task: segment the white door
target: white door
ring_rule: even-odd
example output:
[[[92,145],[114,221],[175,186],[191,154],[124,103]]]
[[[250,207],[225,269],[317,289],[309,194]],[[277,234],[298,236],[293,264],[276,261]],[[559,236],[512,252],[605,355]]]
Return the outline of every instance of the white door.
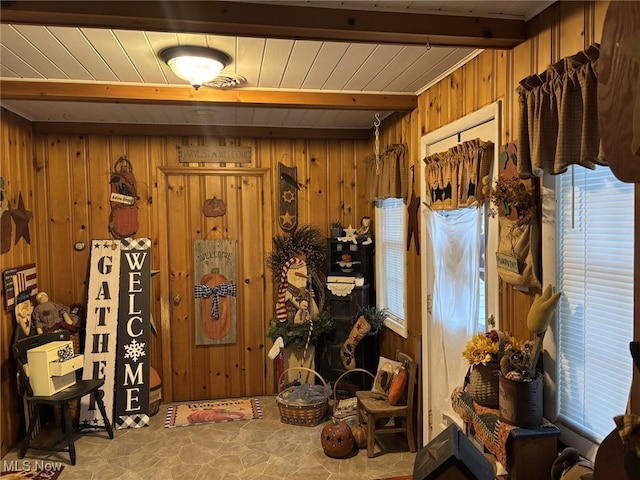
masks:
[[[461,422],[457,416],[438,407],[437,398],[448,398],[452,391],[442,391],[444,387],[433,379],[441,378],[439,372],[435,370],[434,352],[441,349],[435,347],[436,336],[429,333],[433,329],[432,306],[434,279],[434,271],[432,263],[433,254],[427,226],[421,230],[421,241],[425,248],[421,261],[421,269],[423,290],[422,295],[422,321],[423,343],[422,347],[423,401],[423,410],[425,417],[423,421],[423,440],[426,444],[440,433],[452,422]],[[426,135],[422,139],[422,158],[448,149],[462,142],[476,138],[493,142],[495,146],[492,172],[498,172],[497,165],[500,146],[500,103],[496,102],[461,119]],[[489,276],[484,276],[484,270],[479,272],[481,281],[479,289],[480,305],[478,315],[482,331],[485,327],[484,320],[491,314],[497,319],[498,309],[498,281],[494,255],[486,254],[497,250],[497,237],[498,231],[497,220],[483,215],[483,228],[484,238],[478,240],[484,243],[482,267],[493,274]],[[460,352],[449,352],[445,362],[464,362]],[[421,174],[421,198],[428,198],[424,178]],[[424,211],[427,207],[423,204],[420,209],[424,219]],[[464,380],[463,375],[460,379],[460,386]]]

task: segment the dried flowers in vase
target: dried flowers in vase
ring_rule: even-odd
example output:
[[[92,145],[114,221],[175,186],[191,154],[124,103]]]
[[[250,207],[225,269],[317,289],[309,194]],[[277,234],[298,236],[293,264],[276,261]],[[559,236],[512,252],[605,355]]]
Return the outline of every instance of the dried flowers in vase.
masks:
[[[516,177],[506,178],[500,175],[492,185],[488,175],[482,179],[482,188],[483,194],[489,198],[494,208],[490,210],[489,215],[494,216],[499,212],[505,216],[509,216],[512,208],[514,208],[518,218],[524,218],[532,211],[535,206],[535,200],[533,195],[522,181]]]

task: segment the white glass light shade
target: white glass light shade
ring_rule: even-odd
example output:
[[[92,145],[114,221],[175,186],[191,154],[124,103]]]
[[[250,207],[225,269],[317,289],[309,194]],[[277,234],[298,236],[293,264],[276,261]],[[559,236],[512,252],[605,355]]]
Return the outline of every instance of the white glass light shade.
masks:
[[[187,81],[196,89],[204,83],[213,80],[231,61],[230,57],[220,51],[204,47],[190,46],[183,46],[181,47],[171,47],[160,52],[160,56],[169,66],[177,76]]]

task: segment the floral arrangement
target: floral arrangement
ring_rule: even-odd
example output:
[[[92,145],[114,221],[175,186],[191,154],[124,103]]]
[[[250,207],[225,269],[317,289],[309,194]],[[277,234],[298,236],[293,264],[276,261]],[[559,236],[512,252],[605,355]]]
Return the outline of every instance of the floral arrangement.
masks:
[[[506,217],[510,214],[513,207],[516,211],[518,218],[524,218],[527,214],[531,212],[535,205],[535,199],[531,192],[527,189],[526,185],[516,177],[506,178],[500,175],[492,186],[488,175],[482,179],[483,186],[482,189],[484,195],[488,197],[495,208]],[[495,216],[498,212],[491,208],[490,215]]]
[[[467,361],[469,365],[477,365],[481,364],[485,365],[491,361],[497,360],[497,355],[499,351],[500,347],[498,339],[493,340],[492,336],[488,335],[490,331],[485,334],[480,333],[474,336],[467,342],[463,351],[462,355]]]
[[[267,335],[274,341],[279,337],[282,337],[285,347],[298,348],[304,348],[306,344],[309,334],[310,322],[297,323],[285,322],[281,322],[276,318],[272,317]],[[321,311],[317,316],[313,318],[313,326],[309,343],[311,345],[315,345],[321,336],[334,330],[336,326],[333,317],[326,311]]]
[[[535,366],[532,366],[535,342],[530,340],[522,341],[517,341],[511,337],[513,342],[506,345],[504,354],[500,362],[501,372],[505,377],[511,380],[524,381],[531,381],[536,377]]]
[[[465,345],[462,355],[471,366],[480,364],[485,365],[489,362],[494,361],[499,361],[506,356],[511,356],[514,352],[524,352],[526,342],[517,340],[509,334],[494,330],[484,333],[480,333],[471,338]],[[500,335],[503,335],[504,340],[502,357],[500,354]]]

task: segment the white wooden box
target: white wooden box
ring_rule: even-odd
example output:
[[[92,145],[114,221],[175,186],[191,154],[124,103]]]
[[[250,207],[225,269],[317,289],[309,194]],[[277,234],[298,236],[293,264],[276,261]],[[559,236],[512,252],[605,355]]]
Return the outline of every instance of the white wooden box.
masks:
[[[27,351],[28,369],[29,377],[34,396],[49,396],[75,384],[76,380],[75,370],[82,368],[83,364],[83,355],[77,355],[68,360],[60,361],[59,350],[70,347],[73,352],[73,345],[72,341],[54,341]]]

